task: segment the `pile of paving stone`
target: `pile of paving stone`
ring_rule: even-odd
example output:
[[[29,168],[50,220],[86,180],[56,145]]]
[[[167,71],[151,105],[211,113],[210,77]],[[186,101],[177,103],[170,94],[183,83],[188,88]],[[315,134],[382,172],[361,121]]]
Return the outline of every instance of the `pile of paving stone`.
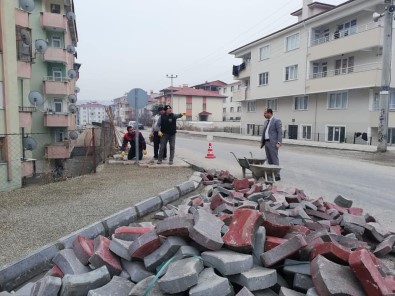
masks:
[[[332,204],[321,198],[309,199],[302,190],[278,185],[266,185],[251,179],[236,179],[227,172],[214,170],[200,175],[206,185],[200,194],[192,197],[185,203],[177,207],[168,205],[154,216],[161,220],[154,224],[146,222],[116,228],[110,238],[99,236],[93,239],[77,236],[70,249],[61,250],[53,260],[54,266],[42,279],[23,288],[26,294],[21,295],[183,295],[201,296],[218,295],[281,295],[285,296],[298,295],[395,295],[395,270],[389,268],[378,258],[394,252],[395,235],[387,230],[368,214],[364,214],[361,208],[351,207],[353,202],[339,195]]]

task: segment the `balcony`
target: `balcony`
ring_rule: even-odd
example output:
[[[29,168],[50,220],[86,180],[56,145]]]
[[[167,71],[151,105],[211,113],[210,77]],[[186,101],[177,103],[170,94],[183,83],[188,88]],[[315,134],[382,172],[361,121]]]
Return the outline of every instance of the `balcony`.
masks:
[[[318,39],[312,40],[309,50],[309,57],[310,61],[322,59],[327,57],[336,56],[343,54],[382,46],[382,28],[377,23],[373,22],[350,29],[350,31],[346,33],[338,33],[335,35],[328,36]]]
[[[70,141],[58,142],[46,145],[45,148],[45,158],[48,159],[65,159],[70,158],[72,149],[74,145],[74,141],[68,140]]]
[[[47,30],[52,31],[62,32],[66,31],[67,27],[67,20],[65,16],[61,14],[46,12],[41,12],[41,26]]]
[[[20,78],[30,79],[32,75],[32,67],[30,62],[24,61],[19,61],[18,59],[17,64],[17,76]]]
[[[234,77],[232,77],[236,80],[240,80],[248,78],[251,76],[251,64],[249,60],[237,66],[233,66],[233,70],[232,73]]]
[[[66,127],[70,129],[74,129],[71,127],[75,126],[75,116],[74,114],[54,113],[48,113],[44,114],[44,126],[47,127]],[[74,120],[74,125],[73,123]]]
[[[57,62],[65,64],[67,64],[67,56],[68,54],[66,50],[62,48],[59,48],[49,47],[43,56],[45,62]]]
[[[371,63],[373,64],[357,65],[352,67],[342,68],[325,72],[311,74],[306,83],[307,91],[309,93],[316,93],[347,89],[356,88],[379,87],[381,84],[381,63]]]
[[[233,101],[238,102],[246,100],[250,97],[250,89],[244,86],[245,87],[240,87],[240,89],[236,91],[233,92]]]
[[[15,25],[20,26],[25,28],[29,27],[29,13],[26,11],[22,10],[18,8],[16,8],[15,11]]]
[[[21,177],[30,177],[34,175],[35,171],[35,159],[25,159],[21,161]]]
[[[70,93],[69,80],[67,77],[56,78],[50,77],[44,77],[43,86],[43,90],[44,94],[49,95],[62,95],[64,96],[69,94]]]
[[[32,113],[36,111],[36,108],[34,107],[21,107],[20,105],[19,110],[19,124],[21,128],[30,128],[32,125]]]

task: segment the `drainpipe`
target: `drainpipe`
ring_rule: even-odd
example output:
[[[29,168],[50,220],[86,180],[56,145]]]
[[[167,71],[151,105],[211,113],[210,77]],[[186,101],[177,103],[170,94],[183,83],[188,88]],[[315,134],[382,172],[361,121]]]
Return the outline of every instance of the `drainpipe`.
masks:
[[[10,106],[9,97],[9,89],[7,75],[7,50],[4,50],[4,46],[6,46],[6,40],[4,30],[5,26],[5,22],[4,11],[5,1],[1,1],[0,14],[1,27],[3,31],[1,33],[2,42],[3,46],[3,64],[2,68],[3,74],[3,91],[4,103],[5,123],[4,121],[5,127],[5,132],[8,136],[5,137],[6,156],[7,162],[7,180],[12,181],[12,176],[11,153],[11,145],[9,137],[10,131],[10,121],[9,104]]]

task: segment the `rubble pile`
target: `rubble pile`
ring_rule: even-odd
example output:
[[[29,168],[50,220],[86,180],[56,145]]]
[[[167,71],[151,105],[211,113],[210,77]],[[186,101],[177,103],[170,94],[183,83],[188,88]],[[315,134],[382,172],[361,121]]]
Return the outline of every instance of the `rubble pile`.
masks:
[[[256,295],[280,295],[285,296],[312,295],[395,295],[395,270],[387,267],[379,258],[394,252],[395,235],[378,223],[376,219],[359,208],[351,207],[353,202],[339,195],[332,204],[321,197],[310,199],[302,190],[278,185],[266,185],[251,179],[236,179],[226,171],[212,170],[201,175],[205,187],[200,194],[189,198],[187,202],[177,207],[170,205],[165,206],[154,216],[161,221],[155,224],[148,222],[136,223],[116,228],[110,238],[99,236],[93,239],[78,236],[72,244],[72,249],[61,250],[53,260],[54,266],[43,278],[24,287],[33,295],[157,295],[178,295],[209,296],[235,295],[239,296]]]

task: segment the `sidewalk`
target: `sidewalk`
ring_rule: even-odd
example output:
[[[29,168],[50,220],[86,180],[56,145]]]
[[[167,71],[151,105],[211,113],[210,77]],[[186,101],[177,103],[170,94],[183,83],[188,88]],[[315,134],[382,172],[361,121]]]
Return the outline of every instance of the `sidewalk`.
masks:
[[[321,148],[333,149],[354,151],[369,152],[376,152],[377,147],[373,145],[362,145],[358,144],[338,143],[321,142],[313,141],[299,140],[283,139],[283,144],[290,145],[294,145],[314,147]],[[205,137],[208,135],[212,135],[215,142],[215,138],[222,138],[237,139],[251,141],[259,142],[261,138],[260,136],[255,136],[243,135],[234,133],[218,132],[198,132],[194,131],[178,130],[177,132],[181,134],[187,134]],[[395,146],[388,146],[387,150],[395,154]]]

